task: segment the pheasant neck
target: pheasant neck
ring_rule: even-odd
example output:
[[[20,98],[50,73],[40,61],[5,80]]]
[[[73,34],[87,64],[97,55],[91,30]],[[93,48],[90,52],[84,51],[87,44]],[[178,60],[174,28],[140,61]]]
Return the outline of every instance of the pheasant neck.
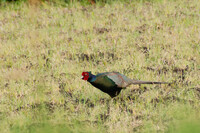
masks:
[[[91,74],[89,78],[88,77],[88,82],[94,82],[96,80],[96,76]]]

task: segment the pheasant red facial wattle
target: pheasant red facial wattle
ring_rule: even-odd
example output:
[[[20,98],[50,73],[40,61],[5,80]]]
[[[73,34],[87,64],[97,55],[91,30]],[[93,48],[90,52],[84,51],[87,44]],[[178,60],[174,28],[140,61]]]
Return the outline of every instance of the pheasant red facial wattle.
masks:
[[[127,87],[132,84],[170,84],[166,82],[157,82],[147,81],[143,81],[132,79],[129,78],[124,75],[117,72],[110,72],[100,73],[96,75],[94,75],[90,72],[83,72],[82,74],[82,78],[83,80],[87,80],[90,83],[95,87],[106,93],[112,97],[112,98],[118,96],[121,91],[121,90],[126,88]]]
[[[87,72],[82,72],[82,79],[84,80],[88,80],[89,76],[89,73]]]

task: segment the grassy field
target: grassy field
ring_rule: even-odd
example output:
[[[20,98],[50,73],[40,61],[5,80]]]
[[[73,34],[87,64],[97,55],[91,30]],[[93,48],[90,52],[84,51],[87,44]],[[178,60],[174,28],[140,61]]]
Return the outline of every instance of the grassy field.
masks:
[[[76,2],[72,4],[63,6],[45,3],[38,7],[30,6],[24,3],[16,4],[1,5],[0,10],[0,129],[1,133],[34,133],[32,132],[43,133],[80,132],[84,133],[93,132],[107,132],[114,133],[135,132],[152,133],[156,132],[177,133],[200,133],[200,4],[199,0],[195,0],[191,1],[187,0],[157,0],[153,2],[145,2],[137,1],[128,3],[116,1],[108,4],[82,5]],[[117,71],[126,75],[131,78],[143,80],[172,82],[175,84],[169,85],[154,85],[130,86],[117,97],[112,99],[106,94],[93,87],[80,79],[82,71],[91,71],[95,74],[100,72],[111,71]]]

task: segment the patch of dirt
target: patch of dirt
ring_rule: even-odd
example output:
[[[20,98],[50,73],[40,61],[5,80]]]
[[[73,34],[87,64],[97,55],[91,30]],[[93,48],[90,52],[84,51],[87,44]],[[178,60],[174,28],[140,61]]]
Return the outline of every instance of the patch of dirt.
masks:
[[[112,31],[112,29],[105,28],[101,28],[93,27],[93,29],[97,34],[101,34]]]
[[[120,30],[122,32],[127,32],[132,33],[133,31],[134,30],[123,27],[120,27],[119,31]]]
[[[30,108],[33,109],[37,108],[41,106],[41,104],[36,103],[34,104],[30,104],[32,105],[28,104],[24,106],[21,106],[17,108],[14,110],[13,111],[15,112],[20,111],[24,109]]]
[[[56,107],[56,105],[52,102],[45,102],[45,105],[48,110],[52,113],[53,113]]]
[[[83,105],[84,103],[88,106],[87,107],[93,108],[94,107],[94,103],[89,99],[81,99],[80,101]]]
[[[97,64],[97,65],[101,63],[102,61],[106,61],[110,63],[113,63],[111,62],[119,59],[117,55],[112,52],[100,52],[88,54],[86,53],[72,54],[67,52],[69,51],[64,51],[66,52],[61,52],[61,56],[70,60],[77,60],[77,58],[79,62],[86,61],[91,61]]]
[[[142,25],[138,27],[136,27],[135,31],[141,34],[145,32],[149,27],[149,25],[145,24]]]
[[[200,93],[200,87],[193,87],[195,88],[190,88],[193,89]]]
[[[100,98],[99,101],[99,103],[103,104],[108,103],[108,99],[104,98]]]
[[[102,114],[100,114],[100,118],[103,122],[107,120],[109,116],[108,114],[104,113]]]
[[[183,80],[184,82],[186,73],[189,69],[189,67],[187,65],[186,68],[177,68],[177,67],[173,69],[174,74],[175,73],[178,73],[180,75],[179,78],[182,82]]]
[[[188,89],[190,90],[191,89],[196,91],[196,93],[195,93],[198,97],[200,100],[200,87],[196,87]]]
[[[154,71],[155,72],[156,71],[159,75],[163,73],[166,74],[169,70],[169,69],[165,67],[156,69],[157,68],[147,67],[143,67],[146,69],[150,71]]]
[[[149,55],[150,48],[149,48],[145,46],[141,46],[141,48],[139,45],[138,50],[145,54],[145,55],[148,59]]]
[[[166,74],[168,72],[173,71],[171,72],[176,73],[180,75],[179,77],[183,82],[185,79],[185,72],[189,71],[189,67],[187,66],[184,68],[179,68],[175,67],[174,69],[170,70],[171,69],[166,67],[158,68],[148,67],[144,67],[144,69],[148,69],[146,70],[157,72],[159,75],[163,73]]]
[[[71,97],[72,99],[73,95],[72,97],[72,92],[69,91],[65,91],[65,89],[66,83],[61,82],[60,84],[59,82],[59,90],[60,88],[59,92],[63,95],[64,95],[66,99],[66,97]]]
[[[164,103],[169,102],[167,101],[174,102],[176,101],[184,103],[189,102],[191,104],[195,103],[193,102],[195,101],[184,99],[182,99],[176,96],[164,96],[160,98],[155,98],[151,100],[151,103],[154,104],[155,108],[159,102]]]

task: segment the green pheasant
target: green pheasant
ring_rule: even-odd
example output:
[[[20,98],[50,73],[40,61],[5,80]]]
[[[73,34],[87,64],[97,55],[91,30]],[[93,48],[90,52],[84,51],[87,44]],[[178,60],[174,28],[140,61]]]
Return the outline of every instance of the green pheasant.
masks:
[[[112,98],[115,97],[120,94],[121,90],[132,84],[169,84],[166,82],[157,82],[147,81],[143,81],[132,79],[129,78],[124,75],[117,72],[110,72],[100,73],[96,75],[94,75],[90,72],[83,72],[82,74],[82,78],[83,80],[87,80],[90,83],[95,87],[106,93],[112,97]]]

